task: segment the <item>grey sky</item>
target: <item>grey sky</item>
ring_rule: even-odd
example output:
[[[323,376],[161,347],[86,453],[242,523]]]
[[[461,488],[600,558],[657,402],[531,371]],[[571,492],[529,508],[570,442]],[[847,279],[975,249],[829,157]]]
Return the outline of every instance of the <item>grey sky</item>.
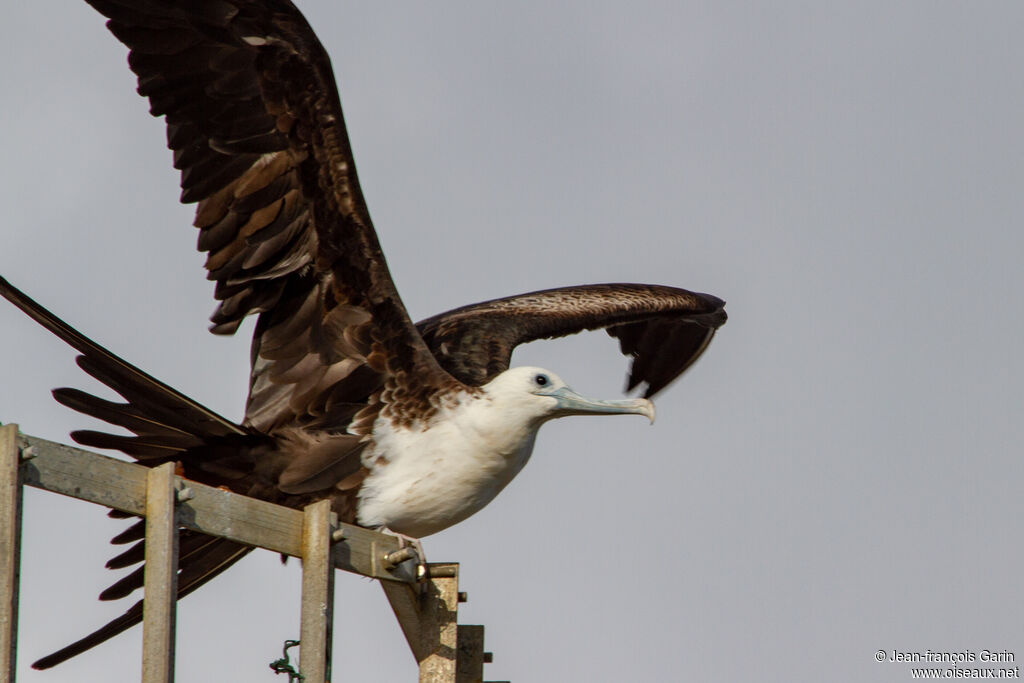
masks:
[[[416,319],[477,300],[550,286],[605,281],[655,282],[711,292],[726,299],[731,318],[699,364],[658,400],[659,421],[650,428],[642,418],[568,419],[544,427],[530,465],[489,508],[425,543],[430,559],[462,562],[463,622],[487,625],[489,680],[905,681],[911,666],[873,661],[876,650],[1024,650],[1022,566],[1021,358],[1021,226],[1024,219],[1024,6],[1017,2],[751,3],[338,3],[319,0],[300,4],[333,58],[362,184],[398,286]],[[4,237],[0,272],[101,343],[228,417],[240,417],[246,383],[247,334],[228,341],[204,332],[212,296],[193,243],[192,208],[180,207],[162,122],[148,118],[119,44],[85,3],[57,0],[11,5],[1,31]],[[137,680],[139,633],[134,631],[48,673],[33,672],[28,664],[122,611],[94,600],[108,581],[106,540],[123,526],[88,505],[32,491],[26,504],[20,656],[23,682]],[[260,552],[181,604],[178,680],[272,680],[267,664],[298,631],[296,567]],[[0,419],[35,435],[66,441],[68,431],[89,424],[49,399],[51,386],[93,387],[72,363],[73,352],[9,306],[1,306]],[[335,680],[412,680],[415,668],[378,586],[339,575]],[[582,392],[615,397],[627,366],[606,334],[593,334],[523,348],[514,361],[551,368]]]

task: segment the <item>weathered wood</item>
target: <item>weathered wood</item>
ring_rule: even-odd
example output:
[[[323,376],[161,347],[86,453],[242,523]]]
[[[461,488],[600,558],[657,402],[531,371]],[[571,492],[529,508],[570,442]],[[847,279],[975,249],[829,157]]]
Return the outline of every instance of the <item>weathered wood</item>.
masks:
[[[14,683],[16,663],[19,584],[22,489],[20,478],[20,454],[17,438],[17,425],[0,426],[0,683]]]
[[[174,463],[167,463],[148,471],[146,495],[146,534],[145,549],[142,682],[147,683],[172,683],[174,679],[175,617],[178,559],[178,528],[175,511],[177,499],[175,486]]]
[[[303,518],[302,512],[256,499],[250,498],[188,480],[183,480],[184,485],[191,489],[192,497],[180,505],[179,520],[182,526],[206,533],[296,557],[302,557],[302,540]]]
[[[343,539],[333,546],[334,567],[373,578],[383,579],[388,582],[416,583],[416,563],[412,561],[404,562],[394,567],[390,567],[383,561],[386,556],[399,550],[402,543],[397,537],[350,524],[339,523],[337,527],[339,532],[343,533]]]
[[[14,442],[14,470],[26,484],[147,517],[147,536],[143,682],[169,683],[173,680],[174,596],[176,592],[177,530],[179,526],[304,559],[302,646],[299,664],[308,681],[330,680],[330,637],[333,567],[379,579],[420,669],[420,681],[427,683],[468,683],[482,680],[483,628],[457,626],[458,589],[458,564],[429,564],[427,581],[418,583],[414,560],[390,567],[384,559],[402,547],[398,538],[352,525],[333,524],[328,502],[316,503],[302,512],[174,477],[172,462],[153,469],[38,438],[20,435],[6,437]],[[17,571],[16,553],[5,549],[14,548],[2,496],[21,489],[3,467],[8,460],[0,459],[0,530],[0,566],[4,604],[17,592],[6,588],[11,565]],[[35,456],[18,467],[18,445],[31,447]],[[5,650],[13,673],[14,647]],[[17,435],[14,427],[0,434]]]
[[[418,663],[426,659],[433,652],[431,642],[423,637],[424,630],[427,626],[424,617],[427,604],[425,593],[432,584],[422,583],[414,585],[382,582],[381,586],[397,619],[412,653]],[[457,571],[457,563],[439,563],[429,565],[429,573],[433,578],[441,574],[443,578],[451,578]]]
[[[22,435],[21,440],[25,445],[34,449],[35,457],[25,464],[23,474],[24,484],[96,503],[140,516],[145,513],[146,489],[146,479],[149,468],[40,438]]]
[[[484,625],[460,625],[458,627],[458,645],[456,675],[456,683],[481,683],[483,679],[484,657]]]
[[[300,671],[306,683],[329,683],[331,675],[331,658],[334,588],[334,570],[331,551],[332,519],[331,505],[328,499],[307,506],[304,511],[302,570],[302,594],[300,648]]]
[[[419,663],[425,659],[430,653],[420,635],[422,630],[420,611],[420,587],[412,585],[394,582],[381,582],[381,586],[397,619],[415,660]]]
[[[37,456],[24,467],[24,484],[100,504],[138,515],[144,515],[146,478],[149,468],[43,439],[22,435],[20,440],[36,449]],[[183,527],[296,557],[302,557],[302,512],[179,478],[180,484],[191,489],[192,498],[180,506],[177,519]],[[344,532],[344,540],[334,546],[333,557],[336,568],[370,577],[392,581],[415,582],[415,563],[408,562],[391,569],[384,565],[382,557],[402,547],[396,537],[349,524],[338,524]]]
[[[421,638],[429,654],[420,662],[420,683],[455,683],[458,644],[457,639],[458,629],[457,620],[458,598],[458,564],[432,564],[428,566],[429,580],[426,591],[422,594],[421,621]]]

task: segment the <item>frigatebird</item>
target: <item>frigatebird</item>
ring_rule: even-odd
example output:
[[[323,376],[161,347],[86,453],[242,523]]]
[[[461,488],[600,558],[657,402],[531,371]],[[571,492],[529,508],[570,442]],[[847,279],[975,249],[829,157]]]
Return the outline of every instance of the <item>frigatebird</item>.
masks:
[[[249,393],[244,419],[237,423],[218,415],[99,346],[0,278],[0,293],[81,353],[78,365],[126,399],[119,404],[67,387],[53,392],[61,404],[131,431],[134,437],[79,430],[72,437],[82,445],[120,450],[147,466],[177,461],[187,478],[293,507],[328,497],[341,520],[413,537],[430,535],[464,519],[488,504],[528,462],[539,426],[550,419],[575,414],[640,414],[654,420],[651,398],[686,370],[703,352],[726,317],[721,299],[673,287],[633,284],[600,284],[544,290],[465,306],[413,324],[392,281],[359,186],[330,61],[306,20],[287,0],[87,0],[109,19],[108,28],[130,48],[129,63],[154,116],[164,116],[175,167],[181,170],[182,202],[199,204],[194,222],[218,303],[211,331],[231,335],[248,315],[256,315]],[[509,368],[512,351],[519,343],[604,328],[632,360],[626,390],[642,389],[643,398],[603,401],[581,397],[551,371],[530,367]],[[247,554],[251,547],[182,530],[178,597],[192,592]],[[141,620],[141,602],[116,619],[32,666],[46,669],[113,637]],[[144,525],[139,521],[112,541],[136,544],[107,564],[111,569],[132,566],[143,560]],[[102,592],[101,599],[124,598],[143,584],[141,566]]]

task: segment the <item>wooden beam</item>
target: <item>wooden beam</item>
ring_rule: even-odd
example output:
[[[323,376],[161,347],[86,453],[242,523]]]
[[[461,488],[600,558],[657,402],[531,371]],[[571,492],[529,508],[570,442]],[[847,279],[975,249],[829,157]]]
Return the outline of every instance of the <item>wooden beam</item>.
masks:
[[[89,501],[141,516],[145,514],[146,479],[149,468],[44,439],[23,435],[20,439],[34,448],[37,456],[24,467],[24,484]],[[303,512],[178,478],[179,485],[189,488],[191,498],[179,506],[178,521],[182,527],[296,557],[302,558]],[[338,524],[344,535],[343,541],[335,545],[332,555],[335,568],[388,581],[416,582],[415,562],[405,562],[389,568],[382,558],[401,548],[401,542],[394,536],[347,524]]]
[[[25,465],[23,476],[26,485],[89,501],[137,515],[145,515],[146,481],[149,468],[40,438],[22,435],[21,440],[29,447],[34,448],[35,457]]]
[[[397,618],[415,659],[420,665],[420,681],[432,683],[477,683],[483,680],[483,664],[489,661],[490,653],[484,652],[484,627],[476,625],[457,625],[457,604],[465,601],[465,594],[458,592],[458,563],[438,563],[428,565],[429,581],[419,587],[392,582],[381,582],[381,586]]]
[[[17,438],[18,434],[17,425],[0,426],[0,683],[14,683],[16,668],[17,633],[18,612],[22,491],[20,473],[21,456]]]
[[[422,596],[421,621],[421,639],[429,653],[420,663],[419,683],[456,683],[458,640],[457,612],[458,608],[458,563],[428,564],[429,583]]]
[[[334,591],[334,570],[331,551],[332,537],[332,514],[330,500],[323,500],[308,506],[304,509],[302,570],[302,597],[300,643],[300,672],[304,677],[305,683],[329,683],[331,674],[331,656]]]
[[[147,479],[146,498],[143,635],[142,683],[172,683],[174,679],[175,612],[177,596],[178,546],[178,527],[175,511],[177,500],[174,470],[175,464],[171,462],[149,470]]]
[[[415,660],[418,664],[427,657],[429,653],[421,637],[420,594],[421,590],[419,586],[389,582],[381,582],[381,586],[397,619]]]
[[[458,627],[458,645],[456,675],[456,683],[482,683],[483,679],[484,657],[484,625],[460,625]]]
[[[0,429],[0,592],[0,647],[13,642],[17,602],[17,515],[3,514],[18,508],[5,500],[20,499],[19,472],[22,483],[147,517],[145,585],[143,682],[173,682],[174,610],[177,573],[177,529],[182,527],[304,559],[301,669],[309,681],[329,681],[333,573],[330,566],[380,580],[420,669],[421,683],[469,683],[481,680],[483,661],[482,627],[458,627],[458,564],[438,562],[427,567],[428,578],[418,582],[416,560],[400,561],[402,544],[396,537],[347,524],[334,524],[328,502],[316,503],[302,512],[174,477],[172,462],[152,469],[66,445],[18,434],[14,426]],[[0,666],[11,672],[3,683],[13,676],[14,645],[0,652]],[[32,459],[19,458],[19,444],[34,452]]]

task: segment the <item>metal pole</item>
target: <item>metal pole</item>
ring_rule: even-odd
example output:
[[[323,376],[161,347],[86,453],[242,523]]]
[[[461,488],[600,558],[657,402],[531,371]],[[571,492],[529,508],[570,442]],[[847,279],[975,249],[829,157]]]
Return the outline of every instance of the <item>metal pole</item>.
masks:
[[[305,683],[329,683],[331,671],[331,646],[332,642],[334,569],[331,547],[332,538],[331,509],[330,500],[323,500],[304,508],[303,532],[301,629],[300,634],[300,672],[304,677]]]
[[[175,464],[170,462],[150,470],[147,478],[145,560],[142,683],[172,683],[174,678],[175,613],[177,592],[178,549],[178,533],[176,515]]]
[[[19,568],[22,492],[20,476],[20,454],[17,441],[18,425],[10,424],[0,427],[0,683],[11,683],[15,680],[19,581]]]

